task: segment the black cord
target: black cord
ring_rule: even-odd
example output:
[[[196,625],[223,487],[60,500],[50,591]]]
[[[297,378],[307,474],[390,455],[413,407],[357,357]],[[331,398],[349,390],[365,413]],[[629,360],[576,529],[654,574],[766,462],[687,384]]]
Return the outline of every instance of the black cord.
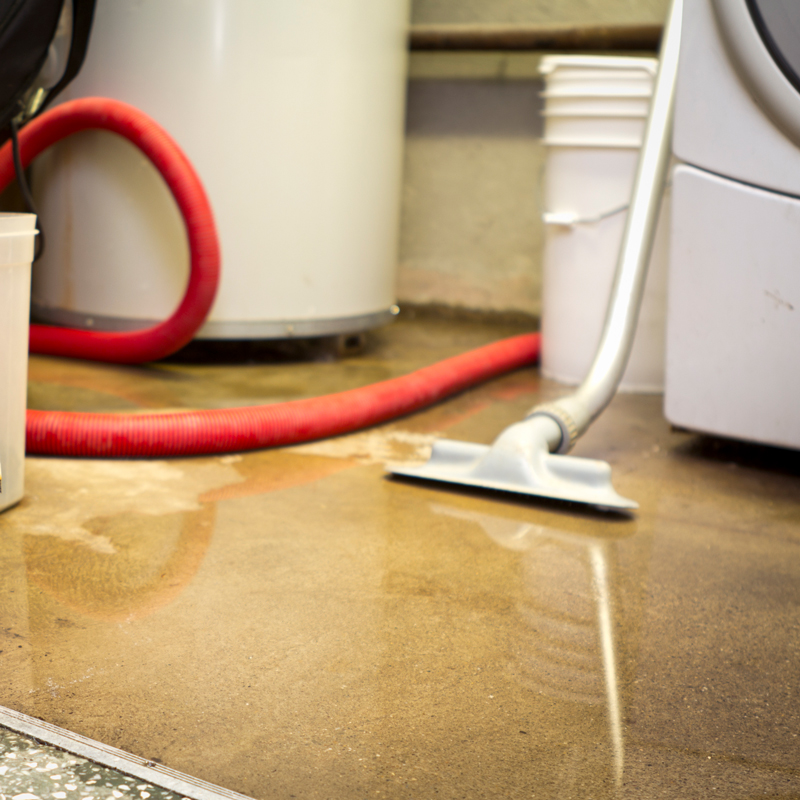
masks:
[[[35,205],[22,165],[19,147],[17,123],[12,119],[10,122],[10,129],[12,145],[12,150],[15,172],[18,185],[25,205],[28,212],[37,216],[38,235],[36,239],[33,261],[37,261],[44,252],[44,234],[42,230],[41,220]]]

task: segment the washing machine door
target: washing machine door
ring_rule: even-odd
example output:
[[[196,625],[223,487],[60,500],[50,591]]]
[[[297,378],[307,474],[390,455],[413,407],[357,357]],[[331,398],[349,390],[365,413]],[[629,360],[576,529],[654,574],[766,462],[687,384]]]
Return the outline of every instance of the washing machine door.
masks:
[[[740,75],[758,103],[779,127],[795,144],[800,145],[800,2],[796,0],[713,0],[715,14],[729,54]]]

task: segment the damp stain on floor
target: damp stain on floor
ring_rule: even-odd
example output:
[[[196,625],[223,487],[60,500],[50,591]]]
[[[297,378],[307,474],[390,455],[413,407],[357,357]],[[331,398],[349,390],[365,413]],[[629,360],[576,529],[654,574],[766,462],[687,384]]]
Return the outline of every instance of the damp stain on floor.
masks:
[[[389,478],[387,464],[420,464],[437,436],[486,444],[536,404],[566,391],[528,368],[489,382],[427,410],[350,436],[265,451],[153,461],[28,458],[25,500],[0,516],[0,705],[253,798],[581,798],[629,799],[800,797],[800,453],[715,440],[669,428],[658,396],[620,395],[578,443],[573,454],[610,462],[616,491],[641,505],[635,514],[607,514],[576,506]],[[32,357],[31,407],[89,410],[219,407],[321,394],[399,375],[521,330],[456,320],[408,319],[368,336],[363,353],[325,362],[168,363],[128,368]]]

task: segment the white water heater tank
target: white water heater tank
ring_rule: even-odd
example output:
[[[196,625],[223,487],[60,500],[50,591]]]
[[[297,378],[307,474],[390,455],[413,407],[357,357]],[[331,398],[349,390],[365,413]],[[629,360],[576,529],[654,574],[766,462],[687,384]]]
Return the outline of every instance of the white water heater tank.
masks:
[[[128,102],[150,115],[171,134],[197,169],[211,200],[221,242],[222,276],[216,302],[198,335],[202,338],[246,339],[328,335],[361,331],[385,322],[393,312],[401,176],[408,0],[98,0],[85,65],[60,100],[101,95]],[[180,301],[188,274],[188,254],[181,218],[155,169],[128,143],[106,132],[85,132],[69,138],[36,160],[32,179],[48,247],[35,267],[32,294],[33,313],[39,320],[83,328],[126,331],[168,316]]]

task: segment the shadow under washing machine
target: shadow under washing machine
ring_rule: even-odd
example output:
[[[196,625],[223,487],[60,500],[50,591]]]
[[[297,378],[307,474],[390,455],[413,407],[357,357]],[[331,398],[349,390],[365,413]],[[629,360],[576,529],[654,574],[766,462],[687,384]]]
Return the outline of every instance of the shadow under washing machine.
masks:
[[[673,173],[665,394],[665,414],[671,423],[691,430],[766,444],[800,449],[800,4],[795,0],[685,0],[673,146],[678,165]]]

